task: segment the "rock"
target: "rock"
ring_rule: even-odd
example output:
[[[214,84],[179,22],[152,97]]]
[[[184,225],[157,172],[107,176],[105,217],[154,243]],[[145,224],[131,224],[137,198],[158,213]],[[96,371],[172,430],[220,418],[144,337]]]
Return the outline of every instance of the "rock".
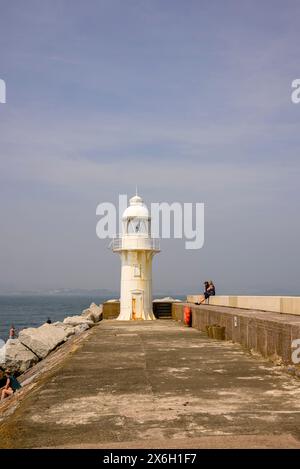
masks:
[[[75,329],[72,325],[68,324],[65,324],[61,322],[57,322],[52,324],[55,325],[53,326],[60,328],[65,332],[66,338],[66,339],[70,337],[70,336],[75,334]]]
[[[64,342],[66,337],[66,334],[64,330],[51,324],[44,324],[37,328],[29,328],[22,330],[19,334],[19,339],[22,344],[29,349],[34,353],[40,358],[44,358],[53,350],[60,344]]]
[[[90,319],[80,316],[72,316],[64,319],[63,323],[66,324],[68,324],[72,326],[76,326],[81,324],[85,324],[91,327],[94,325],[94,322]]]
[[[74,331],[76,335],[81,333],[89,329],[89,326],[86,324],[80,324],[74,327]]]
[[[101,303],[99,306],[94,303],[92,303],[89,309],[91,309],[94,316],[96,318],[96,322],[98,322],[102,320],[103,316],[103,306]]]
[[[170,303],[177,302],[181,303],[182,301],[182,300],[171,298],[173,297],[166,297],[162,298],[158,298],[153,300],[153,302],[162,303]]]
[[[90,318],[88,317],[92,314],[92,310],[91,312],[90,308],[86,308],[88,309],[83,310],[81,314],[81,317],[83,317],[87,319]],[[89,319],[92,320],[94,319]]]
[[[11,369],[16,372],[22,373],[35,364],[39,361],[38,356],[31,351],[21,343],[19,339],[9,339],[5,345],[5,366]]]
[[[87,309],[83,310],[81,316],[89,320],[91,320],[95,323],[96,323],[102,320],[103,306],[101,305],[97,306],[95,303],[91,303],[90,307]]]

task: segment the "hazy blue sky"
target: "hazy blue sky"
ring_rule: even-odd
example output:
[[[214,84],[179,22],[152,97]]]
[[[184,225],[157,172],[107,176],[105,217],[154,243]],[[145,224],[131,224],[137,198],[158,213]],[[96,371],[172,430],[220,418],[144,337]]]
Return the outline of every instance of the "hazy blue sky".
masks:
[[[267,0],[252,1],[172,0],[64,0],[0,1],[0,76],[7,84],[7,104],[0,104],[0,289],[99,288],[119,289],[120,259],[108,249],[108,241],[100,241],[96,236],[96,206],[103,201],[116,202],[119,193],[134,194],[136,182],[146,202],[173,201],[205,203],[205,245],[200,251],[186,251],[182,240],[162,241],[162,251],[154,260],[154,291],[195,292],[206,278],[213,278],[220,293],[299,293],[300,264],[299,253],[299,188],[300,106],[291,103],[291,81],[300,77],[299,28],[300,2]]]

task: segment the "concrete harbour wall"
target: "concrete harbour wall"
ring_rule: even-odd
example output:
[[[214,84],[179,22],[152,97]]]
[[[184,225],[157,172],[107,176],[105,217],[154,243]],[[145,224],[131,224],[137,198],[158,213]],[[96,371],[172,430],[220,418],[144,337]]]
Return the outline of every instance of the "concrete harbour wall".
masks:
[[[184,317],[184,306],[191,306],[192,314],[192,327],[204,332],[206,332],[206,326],[216,324],[221,326],[225,326],[225,338],[232,341],[240,344],[248,350],[252,352],[256,352],[273,361],[279,363],[287,364],[292,363],[292,354],[294,350],[292,347],[292,341],[296,339],[300,339],[300,317],[292,315],[271,312],[267,313],[263,311],[250,311],[243,309],[205,305],[195,305],[191,303],[174,303],[172,307],[172,317],[176,320],[183,321]]]
[[[103,319],[115,319],[119,316],[120,312],[120,303],[119,301],[109,302],[110,301],[103,303]]]
[[[209,298],[209,304],[217,306],[226,306],[240,308],[259,310],[277,312],[287,314],[300,315],[300,296],[225,296],[217,295]],[[199,301],[201,295],[187,295],[187,301],[191,303],[195,303]]]

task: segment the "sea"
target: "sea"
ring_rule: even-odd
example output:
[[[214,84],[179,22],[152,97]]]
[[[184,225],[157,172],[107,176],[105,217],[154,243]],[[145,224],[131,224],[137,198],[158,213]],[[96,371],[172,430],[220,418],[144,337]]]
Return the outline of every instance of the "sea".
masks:
[[[13,323],[17,333],[21,330],[28,327],[37,327],[45,323],[49,317],[52,322],[61,321],[68,316],[81,314],[82,310],[88,308],[92,302],[99,304],[105,302],[108,298],[93,296],[80,296],[76,295],[72,296],[57,296],[51,295],[47,296],[11,295],[0,295],[0,339],[6,341],[8,337],[10,327]]]
[[[105,296],[69,295],[64,296],[62,295],[39,295],[0,295],[0,339],[7,341],[10,327],[13,323],[17,334],[21,330],[28,327],[37,327],[45,323],[49,317],[52,322],[61,321],[68,316],[81,314],[82,310],[88,308],[91,303],[102,304],[113,296]],[[185,299],[183,295],[178,295],[174,298]],[[160,298],[167,295],[159,295]]]

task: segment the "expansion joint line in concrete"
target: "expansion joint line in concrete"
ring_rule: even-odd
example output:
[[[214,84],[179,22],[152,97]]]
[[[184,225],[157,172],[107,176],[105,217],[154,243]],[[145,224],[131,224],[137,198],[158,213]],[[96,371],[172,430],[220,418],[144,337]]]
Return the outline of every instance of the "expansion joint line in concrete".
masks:
[[[139,335],[141,346],[142,352],[144,357],[144,361],[145,365],[144,370],[146,380],[149,391],[149,393],[151,393],[153,401],[154,403],[155,399],[155,398],[152,385],[148,375],[147,367],[147,363],[146,352],[144,342],[142,336],[142,334]]]

